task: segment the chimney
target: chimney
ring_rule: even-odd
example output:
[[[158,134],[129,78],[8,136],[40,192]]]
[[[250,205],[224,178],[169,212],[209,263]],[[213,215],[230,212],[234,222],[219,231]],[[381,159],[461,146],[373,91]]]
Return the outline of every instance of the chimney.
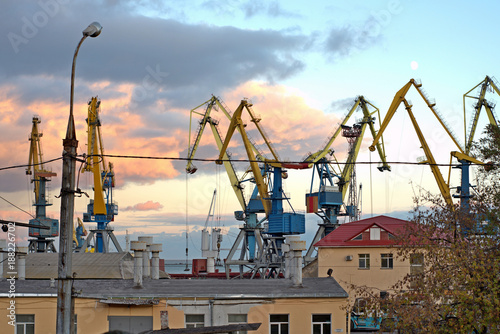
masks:
[[[285,277],[291,279],[295,287],[302,287],[302,253],[306,248],[306,241],[301,241],[299,236],[286,236],[286,243],[282,245],[282,249],[285,254]]]
[[[125,243],[126,247],[126,251],[127,253],[130,252],[130,235],[128,234],[128,230],[126,230]]]
[[[142,287],[143,277],[143,253],[146,249],[146,244],[145,242],[137,241],[131,241],[131,248],[134,252],[134,286],[137,287]]]
[[[28,247],[17,247],[17,257],[18,255],[17,263],[18,279],[21,280],[25,280],[26,278],[26,256],[28,252]]]
[[[152,253],[152,255],[151,278],[156,280],[159,279],[159,254],[162,250],[162,244],[151,244],[150,249]]]
[[[150,266],[150,259],[149,255],[150,251],[150,246],[153,242],[153,237],[151,236],[139,236],[137,241],[144,242],[145,242],[146,246],[146,250],[143,253],[143,277],[146,278],[151,277]]]

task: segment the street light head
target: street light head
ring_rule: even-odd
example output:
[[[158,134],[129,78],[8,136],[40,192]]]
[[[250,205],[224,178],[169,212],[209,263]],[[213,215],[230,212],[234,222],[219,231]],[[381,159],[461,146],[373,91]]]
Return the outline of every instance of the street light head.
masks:
[[[100,34],[102,30],[102,26],[97,22],[93,22],[83,31],[83,35],[89,37],[96,37]]]

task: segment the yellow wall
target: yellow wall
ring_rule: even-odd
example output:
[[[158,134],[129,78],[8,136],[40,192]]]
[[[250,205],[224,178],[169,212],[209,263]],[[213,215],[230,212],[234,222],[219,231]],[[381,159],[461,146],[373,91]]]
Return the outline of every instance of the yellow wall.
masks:
[[[99,302],[99,300],[91,299],[82,299],[80,298],[75,300],[75,312],[77,315],[77,333],[103,333],[108,331],[108,316],[153,316],[153,329],[161,329],[160,318],[160,310],[165,310],[165,301],[160,301],[159,305],[151,306],[130,306],[107,305]],[[57,298],[53,297],[44,298],[22,297],[15,298],[16,314],[35,314],[35,333],[51,334],[56,332],[56,316]],[[1,319],[7,319],[9,302],[9,298],[0,298],[0,315]],[[0,333],[4,334],[14,334],[15,330],[13,326],[8,325],[5,320],[0,323]]]
[[[298,298],[294,299],[281,299],[273,301],[265,301],[250,307],[247,316],[247,322],[258,322],[262,323],[258,331],[252,332],[258,334],[269,334],[269,314],[288,314],[290,323],[290,334],[302,334],[311,333],[312,314],[331,314],[332,324],[332,332],[338,329],[345,333],[346,329],[345,312],[346,299],[332,298]],[[166,300],[160,301],[159,305],[151,306],[132,306],[110,305],[104,304],[95,299],[84,299],[78,298],[75,303],[75,311],[77,315],[77,333],[103,333],[108,331],[108,316],[153,316],[153,329],[161,329],[160,316],[160,310],[168,310],[169,328],[181,328],[185,327],[184,318],[184,311],[178,307],[166,306]],[[16,314],[35,314],[35,333],[54,334],[56,330],[56,313],[57,299],[53,297],[42,298],[26,297],[19,297],[15,299],[16,302]],[[0,317],[6,320],[8,313],[9,298],[0,298]],[[15,334],[15,329],[4,320],[0,324],[0,334]]]
[[[344,247],[340,248],[328,247],[318,249],[318,273],[319,277],[326,277],[329,267],[334,271],[332,275],[349,294],[351,301],[355,298],[350,291],[350,284],[372,287],[382,290],[387,290],[410,271],[410,266],[408,261],[401,261],[396,258],[396,249],[383,247],[364,247],[350,248]],[[393,269],[381,269],[381,253],[393,253]],[[370,269],[359,269],[358,254],[370,254]],[[352,255],[352,261],[345,261],[348,255]]]
[[[306,299],[283,299],[277,300],[273,303],[260,305],[253,307],[248,314],[247,322],[252,323],[262,323],[258,331],[251,332],[257,334],[269,334],[269,314],[288,314],[290,323],[290,334],[302,334],[311,333],[312,325],[312,314],[331,314],[332,326],[332,334],[337,329],[341,329],[343,333],[346,333],[346,311],[342,308],[346,306],[346,299],[320,298],[310,298]]]

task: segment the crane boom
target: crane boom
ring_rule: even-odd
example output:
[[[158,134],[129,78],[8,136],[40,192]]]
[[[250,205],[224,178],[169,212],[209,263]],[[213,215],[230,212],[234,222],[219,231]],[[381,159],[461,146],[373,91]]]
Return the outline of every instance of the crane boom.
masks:
[[[414,86],[438,120],[459,150],[452,152],[452,156],[456,157],[460,161],[476,163],[482,163],[464,153],[464,151],[452,133],[447,127],[435,109],[435,103],[430,102],[421,88],[421,83],[417,83],[413,78],[408,83],[403,86],[396,94],[391,104],[378,133],[369,149],[373,152],[379,139],[397,110],[400,104],[403,103],[410,117],[412,123],[425,154],[426,159],[420,162],[429,165],[442,195],[447,205],[453,206],[453,203],[449,185],[449,176],[446,183],[439,168],[420,128],[416,120],[412,111],[412,105],[407,101],[405,97],[409,89]],[[468,171],[462,169],[462,173],[468,173]],[[469,185],[461,185],[468,189]]]
[[[89,103],[87,124],[88,139],[86,165],[85,163],[84,171],[93,172],[94,198],[93,215],[105,216],[107,214],[106,203],[104,197],[103,181],[101,173],[101,162],[104,167],[105,165],[104,158],[102,155],[102,142],[100,130],[101,125],[99,115],[100,101],[94,96]]]
[[[363,119],[362,123],[368,125],[372,134],[373,138],[375,138],[377,134],[377,130],[375,129],[374,122],[375,117],[373,115],[377,113],[380,126],[380,114],[379,109],[365,99],[364,96],[358,96],[355,100],[352,106],[341,123],[340,123],[338,127],[322,149],[307,156],[304,160],[304,162],[315,163],[321,160],[331,151],[331,147],[338,136],[342,131],[342,129],[347,123],[351,117],[358,108],[361,108],[363,115]],[[387,164],[384,145],[382,137],[380,135],[380,141],[375,145],[383,166],[378,169],[382,171],[386,170],[390,171],[390,166]],[[359,150],[359,146],[357,149],[356,156],[352,161],[355,161]],[[369,110],[368,106],[374,107],[373,111]]]
[[[117,251],[121,252],[122,250],[111,228],[108,228],[108,224],[114,220],[114,216],[118,214],[118,206],[113,201],[114,173],[113,164],[106,165],[104,157],[104,150],[101,133],[100,108],[100,100],[96,97],[92,97],[88,104],[87,130],[88,134],[87,152],[86,163],[83,172],[92,172],[93,178],[94,198],[87,207],[87,212],[83,214],[83,222],[97,222],[97,230],[92,230],[79,250],[86,250],[90,240],[96,235],[95,242],[95,251],[101,253],[105,253],[109,252],[109,238],[113,243]]]
[[[245,130],[245,125],[241,117],[244,108],[249,105],[248,100],[242,100],[240,104],[234,112],[223,144],[220,149],[220,153],[216,164],[222,164],[229,143],[235,131],[238,129],[242,137],[243,143],[249,159],[250,165],[261,200],[267,217],[271,211],[271,203],[268,194],[267,185],[262,175],[251,144]]]
[[[390,106],[382,124],[372,144],[369,148],[371,151],[375,151],[375,146],[381,138],[382,134],[397,110],[400,104],[406,100],[405,96],[411,87],[413,85],[426,103],[429,108],[435,116],[446,132],[450,137],[459,150],[463,153],[463,149],[454,135],[450,129],[446,125],[435,108],[435,103],[430,101],[429,99],[421,88],[422,84],[418,82],[414,79],[411,79],[408,83],[403,86],[396,94]]]
[[[471,150],[473,141],[477,126],[477,124],[483,105],[489,120],[489,123],[493,125],[498,127],[498,122],[496,117],[493,111],[495,105],[484,98],[489,88],[494,91],[500,96],[500,91],[495,82],[494,78],[487,76],[486,75],[485,79],[463,95],[464,121],[464,130],[466,143],[465,150],[464,154],[469,154],[470,150]],[[473,115],[469,131],[469,135],[467,138],[466,111],[466,105],[465,98],[469,98],[476,99],[477,103],[474,106],[474,115]],[[474,90],[481,85],[480,91],[477,97],[468,95],[468,94]]]

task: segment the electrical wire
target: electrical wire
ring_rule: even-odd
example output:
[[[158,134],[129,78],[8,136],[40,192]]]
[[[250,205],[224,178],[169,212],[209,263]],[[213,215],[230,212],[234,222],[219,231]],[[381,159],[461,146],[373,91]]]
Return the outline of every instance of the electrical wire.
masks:
[[[33,219],[37,218],[30,213],[21,208],[4,198],[5,197],[0,196],[0,199],[4,200],[4,201],[13,206],[19,210],[27,214],[33,218],[35,218]]]
[[[258,160],[242,159],[235,160],[231,159],[224,160],[203,158],[192,159],[179,157],[161,157],[149,156],[123,155],[105,154],[98,156],[105,157],[116,158],[133,159],[156,160],[190,161],[210,162],[225,161],[230,161],[233,163],[245,163],[254,162],[261,163],[263,162]],[[442,167],[458,167],[462,165],[458,163],[437,163],[433,164],[427,163],[423,164],[419,162],[393,161],[388,161],[387,164],[394,165],[424,165]],[[350,164],[359,165],[369,165],[378,164],[378,162],[367,161],[345,162],[332,161],[326,163],[337,163],[340,165],[346,165]],[[0,171],[11,169],[22,168],[30,166],[26,164],[24,165],[16,165],[4,167],[0,167]],[[312,164],[311,162],[297,161],[282,161],[276,163],[297,164]],[[60,157],[43,162],[45,164],[57,161],[63,159]],[[85,158],[93,155],[80,155],[76,158]],[[499,167],[500,163],[493,163],[492,167]],[[482,166],[477,164],[471,164],[471,166]],[[268,164],[274,163],[272,161]],[[289,167],[291,170],[293,167]]]

